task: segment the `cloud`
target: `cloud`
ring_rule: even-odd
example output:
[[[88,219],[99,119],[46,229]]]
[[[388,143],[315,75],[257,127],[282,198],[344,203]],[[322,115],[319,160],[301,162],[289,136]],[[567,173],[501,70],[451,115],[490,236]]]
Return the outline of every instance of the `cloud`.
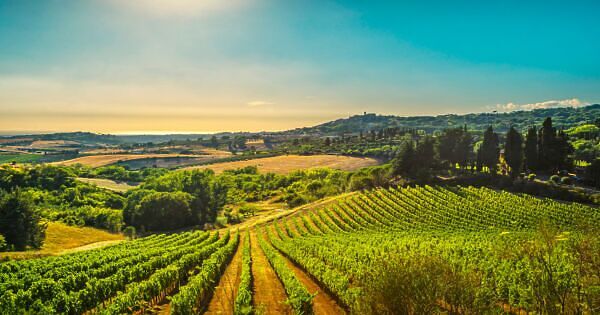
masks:
[[[524,104],[519,104],[511,102],[504,104],[496,104],[495,109],[501,111],[529,110],[550,108],[563,107],[577,107],[589,105],[591,103],[582,101],[577,98],[570,98],[572,99],[554,100],[550,100],[541,102]]]
[[[269,105],[273,105],[275,103],[263,101],[257,100],[259,101],[252,101],[247,103],[248,106],[252,107],[256,107]]]

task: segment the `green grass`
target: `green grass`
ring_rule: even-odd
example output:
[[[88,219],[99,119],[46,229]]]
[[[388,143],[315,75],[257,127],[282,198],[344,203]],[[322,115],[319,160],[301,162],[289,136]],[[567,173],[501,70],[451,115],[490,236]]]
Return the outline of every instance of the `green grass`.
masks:
[[[31,154],[0,154],[0,164],[6,163],[10,163],[14,162],[19,163],[34,163],[39,161],[43,159],[44,157],[43,155]]]

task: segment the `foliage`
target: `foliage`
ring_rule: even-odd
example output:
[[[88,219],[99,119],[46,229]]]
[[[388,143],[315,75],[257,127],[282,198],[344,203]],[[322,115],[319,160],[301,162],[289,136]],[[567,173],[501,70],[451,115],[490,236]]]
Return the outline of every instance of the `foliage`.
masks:
[[[171,305],[170,314],[175,315],[193,314],[197,313],[201,305],[212,292],[214,283],[217,283],[220,276],[233,255],[239,243],[239,232],[227,242],[227,245],[223,246],[202,263],[202,267],[196,275],[192,276],[186,284],[178,289],[180,291],[171,298]],[[229,238],[229,231],[223,239],[228,240]]]
[[[23,195],[19,189],[12,192],[7,192],[0,190],[0,233],[4,238],[9,247],[18,250],[25,250],[28,246],[34,248],[40,248],[43,244],[46,226],[43,222],[39,213],[34,209],[30,200]]]
[[[242,265],[239,285],[237,294],[235,299],[234,312],[235,315],[244,315],[253,314],[253,293],[252,289],[253,285],[252,270],[251,271],[252,264],[250,240],[250,232],[247,230],[243,244],[242,253]]]
[[[599,279],[595,273],[600,270],[598,234],[600,215],[597,208],[571,203],[564,203],[484,188],[419,186],[396,189],[369,191],[343,199],[326,209],[317,209],[301,214],[303,221],[314,225],[319,231],[312,229],[281,232],[278,223],[271,224],[280,236],[270,238],[273,245],[305,270],[354,313],[369,314],[413,314],[436,313],[443,310],[453,313],[470,314],[497,313],[499,305],[509,305],[513,309],[559,314],[588,313],[597,307]],[[560,233],[548,233],[538,227],[544,222]],[[580,226],[583,221],[589,228]]]
[[[477,160],[478,168],[486,167],[490,170],[491,174],[496,174],[498,168],[499,154],[499,140],[498,135],[494,132],[492,127],[490,125],[485,132],[483,137],[483,141],[481,146],[477,152]]]
[[[304,314],[312,314],[312,302],[313,296],[308,291],[300,282],[296,277],[293,271],[289,269],[285,261],[279,252],[274,249],[273,246],[266,241],[260,236],[258,240],[260,247],[263,251],[273,269],[285,288],[288,298],[287,302],[292,308],[295,314],[301,315]]]
[[[12,167],[5,166],[0,168],[0,187],[6,190],[13,190],[18,189],[45,218],[52,220],[56,220],[75,225],[86,225],[118,231],[122,225],[121,214],[114,211],[123,207],[125,199],[119,194],[77,181],[73,179],[78,170],[68,167],[45,165]]]
[[[153,192],[143,197],[129,217],[131,221],[127,223],[139,229],[152,231],[171,230],[189,226],[192,216],[192,212],[190,208],[192,197],[190,194],[182,192]]]
[[[585,177],[585,181],[589,184],[595,187],[600,188],[600,158],[596,158],[586,169]]]
[[[128,308],[135,309],[153,298],[152,294],[173,288],[173,282],[166,275],[180,279],[187,279],[187,272],[226,244],[226,239],[219,240],[217,233],[210,236],[205,232],[188,232],[170,235],[156,235],[102,249],[28,261],[10,262],[3,264],[0,268],[0,277],[3,281],[3,292],[0,296],[0,314],[27,313],[55,314],[59,313],[78,314],[89,312],[108,313],[112,310],[119,309],[118,313],[125,313]]]
[[[296,133],[310,134],[314,133],[337,134],[362,131],[367,125],[371,129],[382,129],[395,127],[421,129],[428,132],[439,131],[450,128],[454,128],[467,124],[474,130],[482,132],[492,123],[499,132],[506,132],[512,125],[518,130],[524,130],[530,126],[540,124],[549,116],[556,117],[555,124],[568,128],[588,123],[593,123],[600,115],[600,105],[596,104],[591,106],[579,107],[570,107],[539,109],[528,111],[515,111],[503,113],[481,113],[461,115],[452,114],[433,116],[417,116],[407,117],[379,115],[373,114],[357,115],[329,122],[316,126],[297,129],[286,132],[287,134]]]
[[[522,165],[523,157],[522,138],[521,134],[511,127],[506,135],[506,141],[504,154],[504,158],[509,167],[511,177],[516,178],[520,174]]]
[[[171,196],[171,202],[177,202],[177,221],[180,222],[173,225],[178,227],[198,225],[214,222],[218,211],[226,204],[227,198],[227,186],[216,178],[213,172],[209,170],[194,170],[190,171],[184,171],[170,172],[159,177],[151,178],[137,189],[129,191],[124,213],[124,217],[127,224],[131,224],[138,227],[142,226],[134,213],[139,212],[145,199],[154,192],[173,193],[171,194],[163,194],[161,198],[166,202],[165,196]],[[149,207],[157,204],[147,204],[146,207],[149,212]],[[189,215],[184,214],[189,212]]]

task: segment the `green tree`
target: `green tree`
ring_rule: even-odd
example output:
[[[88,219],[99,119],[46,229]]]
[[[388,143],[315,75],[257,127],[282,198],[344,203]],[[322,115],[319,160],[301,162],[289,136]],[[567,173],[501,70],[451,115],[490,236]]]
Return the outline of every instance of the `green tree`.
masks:
[[[454,165],[458,163],[462,168],[466,167],[470,158],[472,143],[472,138],[467,130],[466,126],[457,128],[446,129],[439,138],[437,149],[440,160],[447,165]]]
[[[571,170],[573,167],[573,162],[568,156],[574,152],[574,149],[570,142],[567,134],[561,129],[558,133],[555,142],[555,150],[557,155],[556,158],[556,168],[559,170]]]
[[[585,181],[589,184],[597,188],[600,188],[600,158],[596,158],[590,165],[586,167],[585,174]]]
[[[498,135],[494,132],[492,127],[490,125],[484,133],[483,137],[483,141],[479,150],[479,157],[483,166],[487,166],[492,174],[496,174],[498,166],[499,154],[499,142]]]
[[[192,215],[190,208],[190,202],[192,198],[189,194],[182,192],[156,192],[144,197],[141,201],[133,215],[134,226],[139,227],[143,227],[147,230],[156,231],[171,230],[189,226]]]
[[[5,239],[9,246],[13,246],[17,250],[25,250],[27,246],[35,248],[40,248],[43,244],[45,236],[46,224],[41,221],[41,216],[34,208],[30,200],[20,193],[18,189],[13,192],[9,193],[0,190],[0,234],[4,235]]]
[[[525,147],[525,168],[531,171],[537,170],[538,166],[538,142],[537,127],[533,126],[529,128],[526,136]]]
[[[538,168],[544,171],[555,170],[558,166],[558,159],[556,147],[556,135],[557,137],[556,129],[552,125],[552,121],[551,117],[547,117],[544,122],[542,128],[540,128],[538,135]]]
[[[521,134],[512,127],[511,127],[506,135],[506,139],[504,155],[506,162],[510,168],[510,174],[513,178],[517,177],[521,170],[523,158],[522,138]]]
[[[414,173],[415,159],[415,150],[412,141],[406,141],[402,146],[396,158],[392,162],[392,171],[393,175],[398,175],[411,177]]]

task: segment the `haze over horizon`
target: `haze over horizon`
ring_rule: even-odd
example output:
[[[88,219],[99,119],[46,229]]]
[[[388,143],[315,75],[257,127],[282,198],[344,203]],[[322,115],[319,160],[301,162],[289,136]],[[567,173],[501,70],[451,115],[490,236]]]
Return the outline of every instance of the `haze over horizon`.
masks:
[[[366,3],[359,1],[327,1],[215,0],[61,1],[0,1],[0,132],[37,131],[89,131],[115,134],[282,130],[313,125],[366,111],[380,114],[419,115],[504,111],[564,106],[580,106],[600,102],[600,26],[595,23],[600,3],[591,1],[521,3],[514,1],[497,3],[439,2]]]

